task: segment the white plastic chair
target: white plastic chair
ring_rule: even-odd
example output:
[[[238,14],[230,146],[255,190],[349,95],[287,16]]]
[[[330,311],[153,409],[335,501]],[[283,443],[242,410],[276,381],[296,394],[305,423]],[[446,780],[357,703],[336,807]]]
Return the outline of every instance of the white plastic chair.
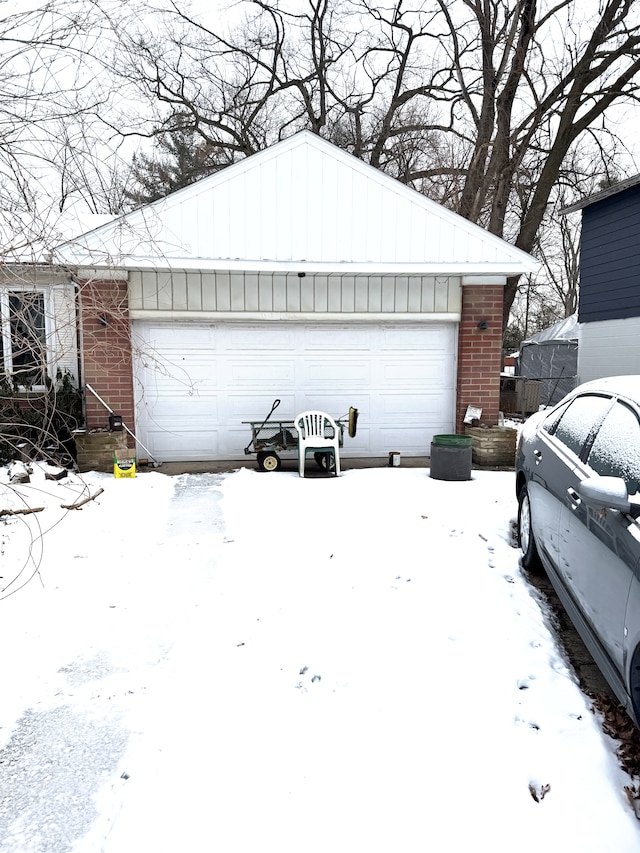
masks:
[[[298,434],[298,448],[299,476],[304,477],[306,456],[309,452],[326,454],[326,463],[327,471],[331,470],[332,454],[333,458],[333,469],[336,477],[340,475],[339,445],[339,428],[331,416],[323,412],[315,411],[306,411],[296,416],[294,424]]]

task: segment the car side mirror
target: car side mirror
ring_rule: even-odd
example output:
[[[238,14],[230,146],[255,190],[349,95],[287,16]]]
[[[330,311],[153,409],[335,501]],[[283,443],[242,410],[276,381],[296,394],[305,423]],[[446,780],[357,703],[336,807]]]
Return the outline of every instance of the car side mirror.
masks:
[[[607,476],[594,476],[586,479],[577,485],[577,492],[584,501],[592,506],[613,509],[626,513],[631,513],[631,504],[625,482],[622,478]]]

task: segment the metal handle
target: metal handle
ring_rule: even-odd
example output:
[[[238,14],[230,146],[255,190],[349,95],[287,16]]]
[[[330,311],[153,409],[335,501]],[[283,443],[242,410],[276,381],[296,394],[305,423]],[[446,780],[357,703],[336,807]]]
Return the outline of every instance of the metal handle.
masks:
[[[571,502],[572,509],[576,509],[581,503],[581,499],[578,493],[571,487],[567,489],[567,494]]]
[[[270,411],[261,425],[257,430],[255,430],[251,440],[248,445],[244,449],[244,453],[248,456],[251,452],[250,448],[253,443],[255,448],[255,440],[268,421],[272,414],[275,410],[280,404],[280,399],[275,399],[273,403]]]

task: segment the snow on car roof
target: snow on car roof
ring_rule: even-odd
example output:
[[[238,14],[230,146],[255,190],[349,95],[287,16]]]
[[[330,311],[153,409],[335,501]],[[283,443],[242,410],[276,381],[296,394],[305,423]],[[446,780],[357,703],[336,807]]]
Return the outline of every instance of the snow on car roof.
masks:
[[[609,393],[622,395],[640,402],[640,374],[632,374],[628,375],[610,376],[586,382],[578,386],[572,393],[582,393],[585,391],[601,391]]]

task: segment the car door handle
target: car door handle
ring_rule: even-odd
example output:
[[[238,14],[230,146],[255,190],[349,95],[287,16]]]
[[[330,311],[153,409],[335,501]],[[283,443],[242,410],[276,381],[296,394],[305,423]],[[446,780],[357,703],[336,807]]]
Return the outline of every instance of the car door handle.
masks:
[[[534,449],[533,455],[535,459],[536,464],[540,463],[542,459],[542,455],[541,451],[536,449],[535,451]]]
[[[567,489],[567,494],[571,503],[571,507],[574,511],[581,503],[581,499],[578,493],[571,487]]]

